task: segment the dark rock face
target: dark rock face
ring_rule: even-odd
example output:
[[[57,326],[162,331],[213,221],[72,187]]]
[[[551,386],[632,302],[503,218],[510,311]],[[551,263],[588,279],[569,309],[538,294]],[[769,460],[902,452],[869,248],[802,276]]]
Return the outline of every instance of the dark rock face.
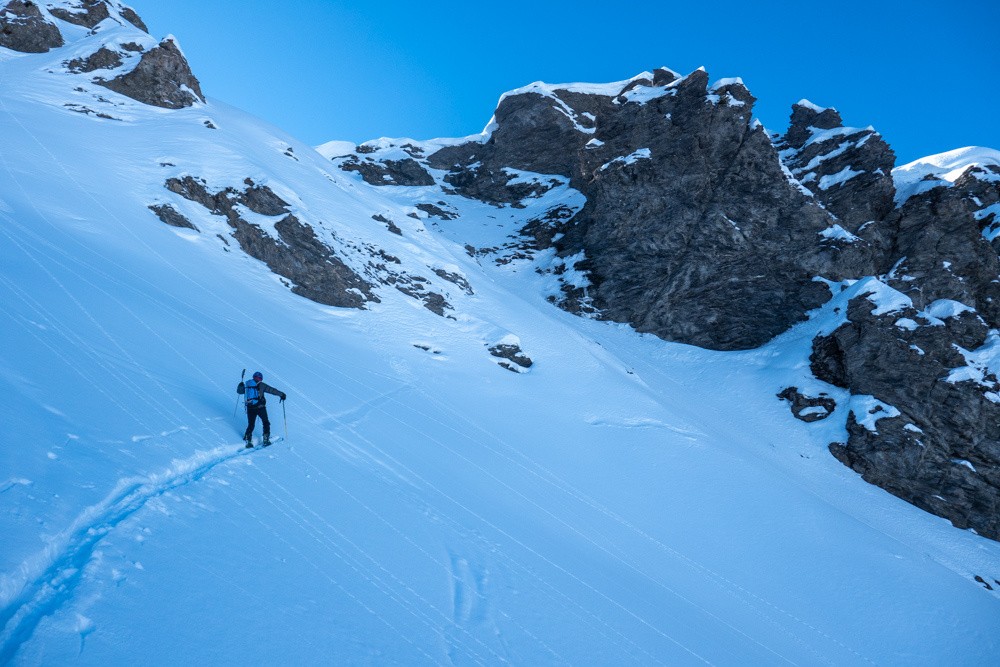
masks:
[[[127,21],[144,32],[149,33],[149,31],[146,25],[136,12],[131,7],[122,7],[120,11],[121,16]]]
[[[457,215],[434,204],[428,203],[421,203],[416,205],[416,208],[428,214],[429,216],[439,218],[443,220],[451,220],[457,218]],[[438,202],[446,206],[448,205],[443,202]]]
[[[449,272],[443,269],[437,268],[439,269],[434,269],[434,273],[443,279],[453,283],[460,287],[466,294],[471,295],[475,293],[467,279],[463,276],[457,273]]]
[[[870,427],[863,425],[866,415],[851,416],[848,442],[831,444],[831,452],[867,480],[920,507],[993,539],[1000,539],[1000,386],[980,352],[994,344],[1000,324],[998,282],[1000,258],[983,233],[993,224],[991,216],[977,216],[978,212],[1000,200],[1000,179],[994,179],[991,170],[971,171],[956,181],[911,197],[884,221],[892,235],[892,269],[882,280],[910,300],[909,306],[876,316],[871,301],[861,295],[850,302],[847,322],[830,335],[814,340],[811,362],[816,377],[851,390],[852,394],[873,396],[900,412],[897,416],[887,414]]]
[[[36,3],[29,0],[9,0],[0,11],[0,47],[5,47],[16,51],[28,53],[42,53],[63,46],[64,42],[59,29],[44,17]]]
[[[76,11],[63,7],[55,7],[50,10],[51,14],[64,21],[89,28],[93,28],[102,21],[110,17],[110,13],[107,3],[103,0],[79,0],[76,4]]]
[[[122,6],[116,9],[112,8],[106,0],[78,0],[69,7],[55,7],[50,9],[50,13],[55,17],[73,24],[93,29],[101,22],[110,17],[117,15],[148,34],[148,28],[132,8]]]
[[[882,220],[893,210],[895,190],[891,175],[895,160],[894,152],[872,128],[863,129],[845,128],[837,111],[833,109],[819,109],[799,103],[793,106],[790,128],[778,146],[782,151],[783,160],[797,180],[814,193],[827,209],[834,214],[844,229],[856,235],[865,223]]]
[[[893,241],[896,248],[893,271],[887,277],[888,284],[912,297],[917,308],[921,308],[938,299],[953,299],[977,310],[992,327],[1000,326],[1000,283],[996,283],[1000,270],[996,248],[984,238],[982,230],[991,224],[991,219],[976,220],[976,211],[1000,200],[1000,180],[981,180],[973,173],[967,173],[951,187],[937,187],[907,200],[890,219],[890,223],[897,231]]]
[[[155,213],[160,220],[166,224],[174,227],[183,228],[187,228],[199,231],[193,223],[171,206],[167,204],[165,205],[150,205],[148,208]]]
[[[390,219],[380,214],[376,214],[371,217],[375,220],[384,223],[389,231],[397,235],[402,236],[402,230]]]
[[[804,317],[804,313],[829,299],[828,289],[812,279],[833,264],[837,276],[851,271],[819,234],[833,225],[833,217],[785,176],[775,148],[761,126],[750,125],[753,98],[742,84],[733,80],[708,91],[706,72],[699,70],[684,78],[662,69],[649,80],[633,80],[622,92],[600,95],[543,89],[505,96],[496,112],[496,128],[488,141],[445,148],[427,158],[431,167],[450,170],[445,180],[462,194],[497,203],[516,201],[530,195],[522,178],[511,188],[511,169],[561,175],[587,197],[587,204],[555,244],[562,257],[584,253],[592,286],[586,298],[604,317],[633,324],[639,331],[715,349],[741,349],[757,347]],[[578,308],[583,300],[575,293],[563,305]]]
[[[596,135],[605,144],[585,156],[588,204],[580,214],[576,235],[569,235],[565,251],[583,250],[591,263],[594,303],[608,318],[630,322],[639,330],[713,349],[741,349],[759,346],[801,319],[804,313],[829,299],[829,290],[812,279],[827,260],[818,234],[830,225],[826,214],[785,179],[775,152],[763,129],[749,127],[750,106],[707,102],[704,73],[699,72],[678,84],[676,95],[660,97],[644,104],[625,103],[607,130]],[[634,124],[647,128],[648,136],[621,141],[623,126]],[[635,155],[642,147],[648,149],[650,158],[615,161],[619,156]]]
[[[1000,540],[1000,409],[997,378],[989,376],[971,381],[960,371],[970,365],[961,352],[975,350],[986,342],[988,327],[979,316],[967,312],[932,325],[913,308],[878,316],[873,314],[873,304],[862,296],[851,301],[847,322],[829,336],[814,341],[813,370],[819,378],[846,384],[854,394],[875,396],[899,412],[874,412],[875,424],[862,424],[869,415],[852,413],[848,422],[849,442],[831,444],[831,452],[867,480],[920,507],[952,521],[957,527],[974,529],[981,535]],[[899,326],[908,320],[918,323],[916,327]]]
[[[395,287],[398,291],[422,303],[424,307],[438,316],[447,317],[447,311],[454,309],[442,294],[429,290],[427,286],[428,280],[421,276],[413,276],[403,273],[386,272],[381,280],[385,284]]]
[[[198,80],[194,77],[186,60],[175,43],[168,39],[144,54],[133,71],[110,80],[96,80],[100,85],[149,105],[172,109],[178,109],[191,106],[197,102],[205,102]]]
[[[378,186],[392,185],[415,186],[425,186],[434,184],[434,179],[416,160],[410,159],[378,161],[362,159],[352,156],[341,165],[341,170],[358,172],[367,183]]]
[[[371,286],[352,271],[330,248],[317,238],[313,230],[288,212],[286,203],[266,186],[259,186],[248,180],[246,190],[240,192],[230,188],[212,194],[203,182],[188,176],[181,179],[169,179],[166,184],[167,189],[189,200],[197,202],[213,213],[224,216],[234,231],[233,235],[246,253],[263,262],[274,272],[294,282],[292,291],[319,303],[341,307],[362,308],[366,302],[379,300],[371,291]],[[235,204],[242,204],[254,212],[269,216],[286,215],[274,225],[282,242],[274,239],[258,227],[243,220],[235,209]]]
[[[491,355],[503,360],[497,363],[502,367],[510,371],[517,373],[523,372],[533,366],[533,361],[525,355],[518,344],[508,343],[498,343],[488,348]]]
[[[123,62],[121,56],[118,52],[102,46],[98,51],[85,58],[78,58],[71,60],[66,64],[68,69],[76,73],[88,73],[100,69],[114,69],[121,66]]]

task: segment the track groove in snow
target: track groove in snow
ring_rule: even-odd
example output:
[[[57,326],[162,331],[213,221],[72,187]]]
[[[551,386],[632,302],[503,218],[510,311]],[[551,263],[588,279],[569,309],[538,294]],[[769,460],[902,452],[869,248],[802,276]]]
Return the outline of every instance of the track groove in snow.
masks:
[[[228,445],[197,453],[186,459],[173,461],[169,468],[149,476],[123,479],[103,501],[85,509],[66,530],[51,538],[42,551],[21,565],[19,581],[12,581],[9,575],[0,580],[0,664],[6,664],[15,656],[20,646],[29,639],[40,620],[53,612],[70,599],[97,544],[117,526],[140,510],[151,500],[202,477],[219,464],[244,454],[243,446]]]

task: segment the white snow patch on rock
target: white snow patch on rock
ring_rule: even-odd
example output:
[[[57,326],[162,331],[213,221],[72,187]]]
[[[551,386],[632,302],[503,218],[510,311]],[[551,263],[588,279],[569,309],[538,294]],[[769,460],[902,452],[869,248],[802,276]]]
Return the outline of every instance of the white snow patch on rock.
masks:
[[[848,166],[835,174],[821,176],[818,187],[822,190],[826,190],[839,185],[865,172],[855,170]]]
[[[870,395],[853,395],[850,400],[850,411],[854,414],[856,421],[872,433],[878,433],[876,424],[879,419],[896,417],[901,414],[898,409],[881,401]]]
[[[651,150],[648,148],[641,148],[626,156],[620,156],[606,163],[599,168],[599,171],[603,171],[620,162],[623,166],[633,164],[642,159],[651,159]]]
[[[859,288],[859,294],[865,295],[875,306],[874,315],[879,316],[894,312],[899,312],[913,307],[912,300],[906,295],[874,278],[865,278]]]
[[[849,243],[853,243],[861,240],[859,237],[846,230],[838,224],[835,224],[830,227],[825,229],[818,234],[828,240],[832,240],[841,241]]]

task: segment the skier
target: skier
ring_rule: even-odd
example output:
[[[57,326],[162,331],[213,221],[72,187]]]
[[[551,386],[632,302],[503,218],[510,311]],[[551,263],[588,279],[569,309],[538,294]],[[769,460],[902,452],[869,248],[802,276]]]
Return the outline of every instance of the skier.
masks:
[[[241,381],[237,388],[237,393],[246,396],[245,401],[248,421],[248,425],[244,437],[247,448],[252,448],[252,435],[257,417],[261,418],[263,429],[263,446],[270,446],[270,424],[266,409],[266,399],[265,394],[270,394],[278,396],[282,402],[286,399],[286,394],[264,383],[262,373],[258,371],[254,373],[251,380],[245,383]]]

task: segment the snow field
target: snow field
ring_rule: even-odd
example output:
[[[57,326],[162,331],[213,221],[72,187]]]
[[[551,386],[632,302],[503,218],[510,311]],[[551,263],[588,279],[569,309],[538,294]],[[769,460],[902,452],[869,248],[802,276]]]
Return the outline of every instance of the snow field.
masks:
[[[558,204],[582,207],[580,194],[559,186],[517,210],[446,197],[461,217],[448,221],[406,217],[433,189],[372,188],[282,133],[218,102],[174,113],[150,109],[107,93],[120,122],[77,113],[62,106],[79,81],[64,75],[39,76],[38,61],[0,53],[0,339],[0,372],[9,385],[0,480],[0,662],[19,664],[209,663],[456,664],[987,664],[997,652],[1000,602],[972,578],[1000,579],[1000,546],[953,527],[864,483],[830,456],[825,445],[844,437],[848,396],[810,378],[808,344],[816,332],[836,325],[848,297],[864,289],[888,308],[895,297],[868,283],[849,286],[811,320],[757,351],[718,353],[665,343],[622,326],[573,317],[544,301],[553,284],[526,259],[498,267],[490,255],[470,257],[462,246],[500,247],[524,221]],[[205,178],[212,191],[250,179],[273,188],[316,233],[348,243],[374,242],[447,293],[453,319],[439,317],[390,288],[366,312],[330,308],[296,297],[265,267],[214,235],[229,233],[223,220],[163,189],[166,178],[186,174]],[[287,393],[288,438],[266,450],[243,451],[235,385],[244,366]],[[790,383],[807,392],[828,391],[839,403],[832,417],[810,425],[796,421],[775,394]],[[526,375],[497,367],[485,346],[515,339],[536,363]],[[166,201],[191,218],[202,233],[166,227],[145,208]],[[456,268],[472,283],[472,295],[434,278],[429,266]],[[385,232],[374,214],[385,213],[404,229],[403,238]],[[282,405],[269,404],[273,434],[285,433]]]

